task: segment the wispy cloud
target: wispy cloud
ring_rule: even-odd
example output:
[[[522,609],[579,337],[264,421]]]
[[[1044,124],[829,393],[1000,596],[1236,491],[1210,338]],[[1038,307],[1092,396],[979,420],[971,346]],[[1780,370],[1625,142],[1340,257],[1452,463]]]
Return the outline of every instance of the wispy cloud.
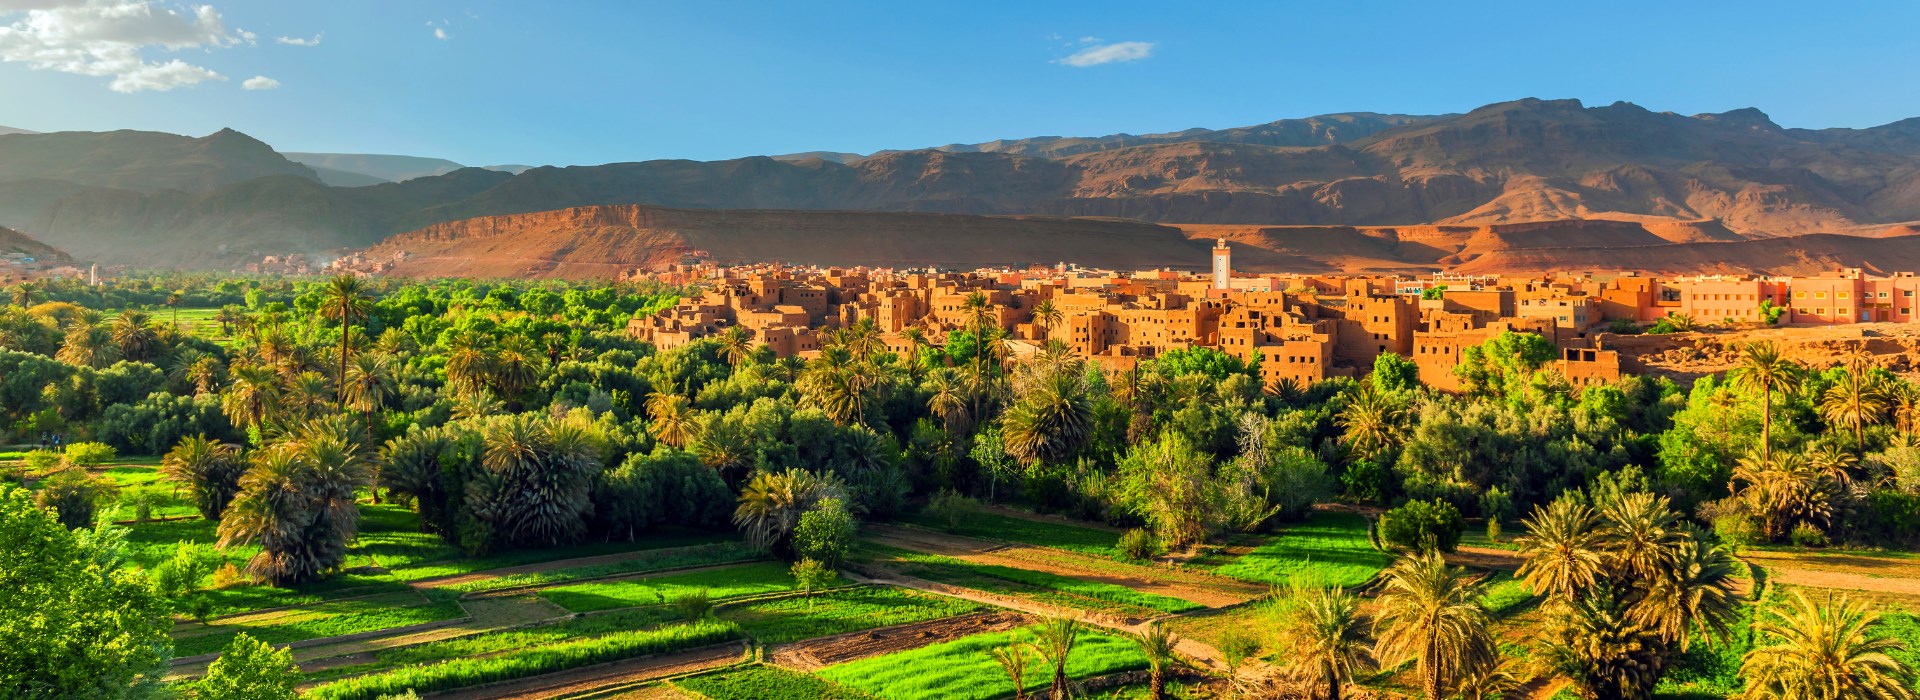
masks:
[[[1135,61],[1150,57],[1156,44],[1148,42],[1129,41],[1106,44],[1093,44],[1056,61],[1062,64],[1073,67],[1089,67],[1111,63]],[[1088,40],[1099,41],[1091,37],[1084,37],[1083,42]]]
[[[271,90],[280,87],[280,82],[274,79],[264,76],[256,76],[243,82],[242,87],[246,90],[252,91],[259,90]]]
[[[241,29],[228,29],[218,9],[205,5],[171,9],[151,0],[113,0],[89,2],[70,0],[0,0],[0,24],[0,41],[0,62],[21,62],[35,69],[111,78],[108,88],[118,92],[161,91],[227,79],[213,70],[178,59],[151,62],[143,54],[154,47],[171,51],[226,48],[256,42],[256,35]]]
[[[322,42],[324,33],[320,33],[311,38],[306,38],[282,36],[275,38],[277,43],[290,46],[307,47],[319,46]]]
[[[449,24],[445,19],[437,21],[427,21],[426,26],[432,29],[432,34],[436,39],[444,41],[450,39],[450,35],[447,29]]]

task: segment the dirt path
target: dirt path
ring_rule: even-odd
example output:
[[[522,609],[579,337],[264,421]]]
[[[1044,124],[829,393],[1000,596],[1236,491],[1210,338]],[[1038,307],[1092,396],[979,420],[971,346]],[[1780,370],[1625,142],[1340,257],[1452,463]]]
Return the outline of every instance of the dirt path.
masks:
[[[780,646],[771,653],[771,663],[807,673],[831,665],[880,655],[919,648],[975,634],[1005,630],[1025,625],[1035,621],[1031,617],[1017,613],[997,611],[978,613],[800,641]]]
[[[1856,591],[1920,599],[1920,560],[1837,552],[1788,552],[1757,550],[1748,550],[1741,553],[1741,558],[1763,566],[1772,582],[1796,586]]]
[[[1473,568],[1498,570],[1511,572],[1517,570],[1524,560],[1516,551],[1483,547],[1460,546],[1452,553],[1445,555],[1448,563]]]
[[[1126,529],[1111,526],[1106,524],[1054,515],[1041,514],[1004,506],[995,505],[984,508],[986,513],[1035,522],[1064,525],[1082,529],[1099,530],[1119,534],[1124,533]]]
[[[744,653],[744,644],[735,643],[716,647],[602,664],[510,682],[430,694],[423,696],[443,700],[545,700],[595,691],[617,685],[635,683],[729,665],[741,661]]]
[[[1257,585],[1186,570],[1130,564],[1058,549],[1016,544],[1003,544],[916,528],[870,525],[867,537],[879,543],[903,549],[946,556],[976,564],[993,565],[1048,573],[1086,581],[1120,586],[1137,591],[1179,599],[1214,608],[1238,604],[1264,595],[1267,590]]]

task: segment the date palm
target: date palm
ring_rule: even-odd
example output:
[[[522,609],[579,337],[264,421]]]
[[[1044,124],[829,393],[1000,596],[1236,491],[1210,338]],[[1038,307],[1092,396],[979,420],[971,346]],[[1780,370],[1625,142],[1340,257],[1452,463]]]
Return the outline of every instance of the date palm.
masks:
[[[1087,395],[1084,378],[1075,372],[1054,372],[1042,377],[1029,388],[1002,417],[1002,429],[1006,452],[1028,464],[1058,464],[1077,453],[1090,437],[1092,426],[1092,404]]]
[[[1291,650],[1288,656],[1288,674],[1296,681],[1323,692],[1322,696],[1328,700],[1339,700],[1344,686],[1351,681],[1355,672],[1370,667],[1372,659],[1365,637],[1365,627],[1356,597],[1337,588],[1297,589],[1280,621],[1279,635]]]
[[[1396,664],[1413,659],[1420,686],[1429,700],[1440,700],[1455,687],[1466,670],[1497,651],[1487,630],[1488,617],[1480,602],[1484,589],[1478,577],[1469,575],[1463,568],[1448,566],[1437,551],[1403,557],[1386,571],[1373,628],[1375,638],[1374,655],[1386,663]]]
[[[1534,593],[1561,602],[1570,601],[1605,576],[1600,522],[1596,514],[1586,503],[1561,497],[1525,521],[1528,534],[1519,540],[1519,553],[1525,560],[1516,573]]]
[[[1770,460],[1750,455],[1737,462],[1731,478],[1737,484],[1742,484],[1735,493],[1760,519],[1765,536],[1772,541],[1784,536],[1793,519],[1824,519],[1829,513],[1828,493],[1830,480],[1801,454],[1788,453],[1779,455]]]
[[[939,417],[948,434],[953,435],[964,429],[969,419],[966,395],[956,373],[950,368],[943,367],[937,370],[930,379],[932,393],[928,400],[928,409],[934,415]]]
[[[1763,460],[1771,460],[1771,430],[1772,396],[1775,391],[1788,392],[1799,386],[1804,370],[1798,363],[1784,357],[1774,343],[1765,341],[1755,341],[1746,345],[1740,354],[1736,367],[1728,373],[1729,383],[1737,388],[1761,393],[1763,398],[1761,452]]]
[[[1597,585],[1569,604],[1550,612],[1547,622],[1546,643],[1540,653],[1541,665],[1556,674],[1567,678],[1593,700],[1650,700],[1654,689],[1665,669],[1667,644],[1655,632],[1636,622],[1631,614],[1630,593],[1609,581]]]
[[[231,381],[221,397],[222,410],[233,424],[244,429],[259,426],[278,410],[281,394],[279,383],[273,372],[263,367],[242,364],[231,369]]]
[[[495,537],[508,546],[556,546],[575,542],[585,535],[586,516],[593,510],[589,489],[602,466],[594,435],[584,425],[569,421],[548,419],[532,413],[498,418],[488,423],[482,431],[481,465],[486,474],[468,498],[478,518],[490,524]]]
[[[843,344],[856,360],[864,361],[886,350],[886,345],[875,322],[871,319],[862,319],[846,330]]]
[[[222,548],[255,543],[262,548],[248,563],[249,573],[271,584],[284,587],[311,581],[340,566],[345,560],[347,544],[357,531],[358,515],[354,493],[368,482],[366,466],[344,434],[323,428],[304,431],[283,442],[255,452],[251,469],[240,480],[241,491],[227,507],[218,529]]]
[[[280,406],[289,422],[298,422],[317,417],[330,398],[337,395],[325,376],[315,371],[305,371],[285,381],[285,386]]]
[[[152,326],[151,317],[145,312],[133,309],[127,309],[120,312],[111,323],[111,331],[114,343],[118,346],[121,358],[132,361],[145,361],[151,359],[158,348],[159,338]]]
[[[1827,389],[1823,394],[1818,407],[1821,415],[1831,426],[1848,426],[1853,436],[1855,449],[1865,450],[1864,429],[1866,425],[1878,423],[1887,408],[1886,397],[1877,381],[1867,374],[1865,358],[1857,354],[1848,360],[1849,367],[1844,380]]]
[[[37,300],[44,296],[40,285],[30,280],[16,284],[11,290],[10,299],[13,304],[23,309],[33,306]]]
[[[1159,622],[1152,622],[1147,624],[1143,633],[1134,638],[1149,663],[1149,699],[1154,700],[1164,700],[1166,696],[1166,680],[1168,672],[1179,662],[1175,649],[1179,641],[1177,636],[1165,625]]]
[[[247,468],[247,463],[240,455],[238,446],[220,443],[201,435],[184,438],[164,456],[161,465],[161,473],[168,478],[187,487],[199,513],[207,520],[218,522],[227,506],[240,489],[239,483]]]
[[[1828,592],[1817,600],[1797,589],[1792,600],[1770,611],[1768,618],[1754,624],[1754,633],[1766,643],[1747,653],[1739,674],[1745,678],[1745,692],[1740,696],[1748,700],[1911,700],[1912,671],[1891,654],[1904,646],[1893,636],[1878,632],[1879,616],[1860,603]]]
[[[1014,700],[1027,700],[1029,696],[1026,689],[1026,674],[1030,658],[1031,644],[1023,639],[1017,629],[1011,633],[1007,645],[990,649],[989,654],[1002,668],[1014,686]]]
[[[1510,693],[1520,688],[1524,680],[1515,662],[1510,658],[1498,656],[1496,651],[1495,655],[1477,659],[1464,671],[1459,684],[1459,700],[1505,700]]]
[[[487,337],[474,331],[466,331],[452,338],[449,342],[446,370],[447,383],[459,394],[472,394],[486,390],[488,377],[491,373],[492,356]]]
[[[655,437],[664,444],[678,448],[684,448],[692,444],[698,439],[700,428],[697,417],[687,398],[676,394],[655,393],[647,401],[646,408]]]
[[[339,347],[338,372],[335,378],[336,385],[341,388],[336,400],[343,409],[346,403],[345,392],[347,365],[351,350],[350,339],[353,325],[367,318],[372,305],[367,288],[358,276],[351,274],[343,274],[331,279],[323,291],[322,313],[327,318],[341,324],[341,339]]]
[[[1372,383],[1365,383],[1353,396],[1346,408],[1342,410],[1336,421],[1343,431],[1343,439],[1358,457],[1370,459],[1390,449],[1397,444],[1403,431],[1405,409],[1395,397],[1373,389]]]
[[[541,354],[528,343],[523,336],[513,335],[504,340],[496,347],[490,366],[491,384],[510,407],[517,407],[521,398],[539,382]]]
[[[387,402],[394,392],[396,384],[391,360],[383,356],[363,353],[355,357],[346,376],[347,384],[344,394],[349,407],[363,415],[365,432],[369,440],[375,440],[375,419],[385,410]],[[373,491],[374,503],[380,503],[380,462],[375,462],[373,472],[374,487]]]
[[[1051,339],[1051,332],[1063,319],[1063,313],[1057,308],[1052,299],[1045,299],[1036,304],[1033,310],[1034,318],[1042,330],[1043,339]]]
[[[736,368],[751,359],[753,346],[747,329],[740,326],[734,326],[729,328],[719,336],[720,350],[721,355],[729,365]]]
[[[761,472],[755,475],[741,491],[733,518],[734,524],[745,532],[748,543],[753,546],[768,549],[782,556],[790,554],[791,537],[802,515],[822,499],[843,497],[845,490],[833,477],[822,478],[806,470],[791,468],[783,472]]]
[[[1049,697],[1053,700],[1069,700],[1069,691],[1067,669],[1071,655],[1082,631],[1082,624],[1076,619],[1066,617],[1048,618],[1040,625],[1034,647],[1044,661],[1052,667],[1052,678],[1049,688]]]
[[[118,357],[118,348],[109,330],[86,318],[79,318],[68,326],[62,345],[56,354],[56,359],[74,366],[101,368],[111,365]]]
[[[845,426],[864,421],[868,408],[874,403],[875,371],[870,364],[857,360],[848,348],[843,345],[824,348],[801,375],[798,385],[803,395],[822,409],[837,424]]]
[[[379,458],[380,469],[375,483],[412,500],[423,530],[430,529],[453,535],[452,523],[455,504],[451,502],[445,469],[454,459],[459,440],[454,432],[444,426],[412,430],[388,442],[381,451]]]

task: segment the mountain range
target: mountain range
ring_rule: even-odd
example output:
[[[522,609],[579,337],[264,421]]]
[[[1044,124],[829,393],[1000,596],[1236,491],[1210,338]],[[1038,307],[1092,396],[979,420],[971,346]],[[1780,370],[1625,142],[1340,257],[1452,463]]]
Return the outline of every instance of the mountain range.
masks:
[[[1337,114],[1230,129],[1079,138],[1040,137],[871,154],[817,153],[712,161],[665,160],[592,166],[483,169],[435,159],[338,154],[286,154],[230,129],[202,138],[135,132],[0,135],[0,225],[19,229],[81,257],[109,263],[227,267],[261,254],[362,249],[397,234],[470,219],[614,205],[675,209],[896,213],[885,220],[846,214],[846,221],[878,222],[909,240],[968,234],[941,215],[973,215],[1012,223],[1077,219],[1126,241],[1130,225],[1165,224],[1185,233],[1211,227],[1300,232],[1317,230],[1327,250],[1378,243],[1368,230],[1426,225],[1474,228],[1528,222],[1587,220],[1631,222],[1654,238],[1633,245],[1734,246],[1776,237],[1823,233],[1872,237],[1909,235],[1920,218],[1920,118],[1864,129],[1787,129],[1753,109],[1686,116],[1620,103],[1589,108],[1574,100],[1523,99],[1452,115]],[[1471,265],[1475,260],[1552,261],[1544,252],[1368,258],[1281,247],[1304,268]],[[1019,261],[1078,261],[1090,255],[1082,239],[1061,239],[1056,249],[1027,251]],[[1804,257],[1805,264],[1873,254],[1869,243],[1834,246],[1831,258]],[[1656,233],[1690,230],[1682,240]]]

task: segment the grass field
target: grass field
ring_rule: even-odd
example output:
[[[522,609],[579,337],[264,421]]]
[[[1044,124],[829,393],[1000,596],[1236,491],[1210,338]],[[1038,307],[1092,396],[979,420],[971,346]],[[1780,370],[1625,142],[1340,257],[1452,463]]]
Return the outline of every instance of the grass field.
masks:
[[[540,596],[573,612],[583,612],[663,604],[686,594],[704,592],[713,600],[742,596],[795,590],[795,581],[785,565],[774,561],[638,579],[600,581],[543,589],[538,592]]]
[[[815,676],[766,665],[751,665],[690,677],[673,682],[676,687],[704,696],[712,700],[871,700],[874,696]]]
[[[463,658],[475,658],[599,637],[631,630],[651,629],[678,620],[675,612],[659,608],[626,610],[600,615],[579,617],[521,629],[493,631],[462,637],[370,652],[364,662],[333,667],[306,675],[310,681],[329,681],[351,676],[370,674],[407,666],[422,666]]]
[[[948,528],[943,520],[927,514],[918,515],[908,519],[913,524],[962,536],[1052,547],[1108,557],[1117,556],[1116,546],[1120,535],[1110,531],[1061,523],[1042,522],[989,512],[973,514],[955,528]]]
[[[1319,585],[1355,586],[1365,582],[1391,563],[1392,555],[1372,548],[1368,539],[1365,517],[1348,513],[1317,512],[1304,523],[1287,526],[1276,538],[1246,554],[1217,567],[1214,573],[1243,580],[1274,585],[1285,585],[1304,577],[1308,583]]]
[[[826,668],[817,673],[823,678],[890,700],[934,700],[938,699],[981,700],[1010,696],[1014,690],[1013,683],[988,651],[1006,646],[1016,634],[1032,640],[1034,627],[1011,631],[978,634],[918,649],[859,660]],[[1146,667],[1146,660],[1134,641],[1106,633],[1083,631],[1069,659],[1067,674],[1076,679]],[[1026,681],[1028,689],[1045,687],[1050,672],[1042,668],[1044,664],[1034,655]]]
[[[747,602],[722,607],[718,617],[737,623],[747,635],[765,644],[779,644],[864,630],[956,616],[982,610],[983,606],[958,599],[889,587],[859,587],[828,592],[809,598],[788,598]]]
[[[920,553],[877,545],[867,545],[884,560],[886,565],[912,577],[1078,609],[1101,610],[1142,617],[1165,613],[1183,612],[1205,607],[1189,601],[1137,591],[1118,585],[1087,581],[1049,573],[992,565],[976,564],[949,557]]]
[[[428,602],[416,593],[407,591],[352,600],[333,601],[252,620],[215,624],[205,628],[188,628],[175,641],[175,655],[191,656],[222,651],[236,634],[243,632],[268,643],[277,644],[387,629],[464,617],[463,609],[455,601]]]

